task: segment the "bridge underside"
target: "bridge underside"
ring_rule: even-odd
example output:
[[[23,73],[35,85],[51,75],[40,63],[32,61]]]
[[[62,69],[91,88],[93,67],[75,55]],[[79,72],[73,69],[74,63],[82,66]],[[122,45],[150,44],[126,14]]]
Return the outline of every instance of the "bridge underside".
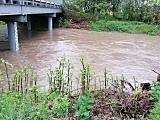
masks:
[[[60,13],[62,12],[62,8],[61,10],[60,6],[56,8],[52,8],[40,7],[29,6],[15,5],[0,5],[0,16],[13,15],[20,15],[35,14],[47,14]]]
[[[0,21],[5,21],[7,25],[8,34],[9,42],[9,47],[11,51],[15,51],[19,49],[18,44],[18,40],[17,23],[15,22],[27,22],[28,30],[30,30],[32,29],[31,20],[34,16],[35,18],[38,14],[38,16],[42,16],[47,17],[47,24],[48,31],[52,31],[52,25],[53,25],[52,21],[53,21],[52,19],[54,16],[55,18],[57,13],[61,13],[62,11],[62,6],[49,3],[51,4],[44,4],[32,2],[28,2],[26,3],[22,3],[24,4],[20,5],[21,3],[17,5],[18,4],[0,4]]]

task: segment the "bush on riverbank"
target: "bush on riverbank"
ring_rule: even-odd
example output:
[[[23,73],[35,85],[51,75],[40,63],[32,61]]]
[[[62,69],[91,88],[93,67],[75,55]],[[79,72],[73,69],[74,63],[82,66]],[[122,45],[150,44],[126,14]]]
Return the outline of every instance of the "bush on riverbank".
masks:
[[[99,31],[114,31],[125,32],[137,34],[141,34],[156,35],[160,32],[160,30],[158,30],[158,27],[153,25],[149,25],[142,22],[132,21],[111,21],[99,20],[95,22],[92,22],[90,25],[90,30]]]
[[[54,68],[50,67],[47,75],[49,83],[49,91],[40,91],[37,85],[39,81],[36,73],[32,70],[26,66],[19,70],[15,71],[14,66],[7,61],[0,59],[0,64],[2,69],[0,71],[0,85],[2,85],[0,89],[0,119],[16,119],[20,120],[29,119],[29,120],[34,119],[48,120],[57,119],[78,119],[76,120],[86,119],[84,120],[91,119],[95,120],[98,119],[132,119],[140,119],[144,117],[146,118],[148,117],[151,106],[150,96],[149,92],[145,92],[144,89],[140,88],[136,81],[134,85],[125,80],[124,76],[116,77],[109,75],[106,69],[104,69],[104,76],[103,81],[95,78],[90,66],[90,65],[85,63],[85,55],[82,55],[80,60],[82,67],[80,70],[79,76],[76,77],[76,81],[73,79],[71,71],[74,68],[71,62],[64,56],[58,60],[59,66]],[[153,98],[159,93],[156,89],[152,89],[151,93]],[[73,89],[73,83],[77,83],[77,89]],[[93,84],[91,84],[91,80]]]

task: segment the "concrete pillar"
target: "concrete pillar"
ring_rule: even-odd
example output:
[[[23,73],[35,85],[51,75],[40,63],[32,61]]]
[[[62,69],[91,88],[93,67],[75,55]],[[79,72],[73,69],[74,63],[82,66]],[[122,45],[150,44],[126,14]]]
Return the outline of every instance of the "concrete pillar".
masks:
[[[16,51],[19,51],[19,46],[18,39],[18,35],[17,22],[14,22],[15,37],[16,47]]]
[[[17,23],[15,22],[7,22],[8,35],[9,43],[9,48],[11,51],[15,51],[19,50],[18,39],[17,25]]]
[[[52,23],[53,25],[52,21],[52,17],[48,17],[48,31],[52,31]]]
[[[28,30],[31,30],[31,17],[29,16],[27,16],[27,26]]]
[[[7,23],[5,23],[6,31],[6,35],[8,38],[8,32]]]

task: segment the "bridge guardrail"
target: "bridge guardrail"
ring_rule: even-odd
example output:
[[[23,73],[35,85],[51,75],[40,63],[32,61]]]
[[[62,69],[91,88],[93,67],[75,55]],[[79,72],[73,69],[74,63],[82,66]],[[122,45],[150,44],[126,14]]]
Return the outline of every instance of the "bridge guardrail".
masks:
[[[18,5],[27,6],[40,7],[55,8],[62,8],[62,4],[60,4],[56,3],[56,0],[52,1],[54,0],[0,0],[0,4],[5,4]]]

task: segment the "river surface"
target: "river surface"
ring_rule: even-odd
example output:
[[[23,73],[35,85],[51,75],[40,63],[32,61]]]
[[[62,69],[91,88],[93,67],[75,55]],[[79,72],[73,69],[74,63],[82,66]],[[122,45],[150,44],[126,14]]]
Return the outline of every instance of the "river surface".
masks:
[[[153,69],[160,72],[160,36],[152,36],[140,34],[132,34],[113,32],[98,32],[76,29],[55,29],[51,32],[38,30],[29,31],[23,30],[18,34],[22,34],[19,41],[20,50],[16,52],[11,51],[7,50],[8,48],[6,42],[1,42],[0,47],[0,58],[4,58],[14,64],[20,68],[25,65],[27,65],[34,69],[38,73],[39,77],[39,85],[45,87],[47,86],[47,79],[46,74],[50,66],[50,65],[57,66],[56,59],[61,57],[65,54],[67,58],[69,58],[75,66],[73,79],[76,77],[81,67],[80,59],[80,55],[86,54],[86,63],[90,63],[92,69],[96,74],[96,79],[102,79],[103,75],[103,69],[107,67],[108,73],[119,77],[123,74],[128,81],[133,82],[133,75],[139,83],[146,81],[152,82],[150,81],[156,80],[157,74],[150,70]],[[1,26],[0,37],[1,41],[6,37],[5,32]]]

